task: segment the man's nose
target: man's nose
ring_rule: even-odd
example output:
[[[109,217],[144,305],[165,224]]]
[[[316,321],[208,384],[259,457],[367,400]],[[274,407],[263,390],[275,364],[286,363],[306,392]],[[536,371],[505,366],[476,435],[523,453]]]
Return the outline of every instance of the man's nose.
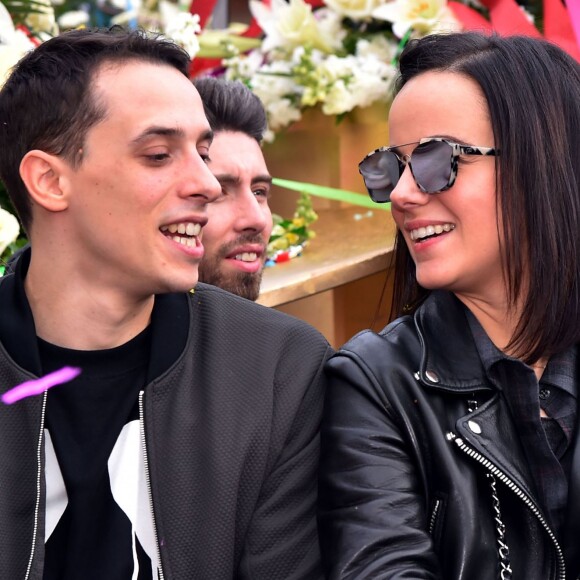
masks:
[[[243,201],[240,205],[238,214],[237,227],[240,231],[248,230],[261,231],[267,226],[269,220],[271,220],[271,214],[268,207],[263,203],[261,203],[252,190],[243,194]]]
[[[218,181],[202,158],[198,156],[190,165],[187,180],[186,195],[198,198],[202,204],[206,204],[215,201],[221,193],[221,186]]]

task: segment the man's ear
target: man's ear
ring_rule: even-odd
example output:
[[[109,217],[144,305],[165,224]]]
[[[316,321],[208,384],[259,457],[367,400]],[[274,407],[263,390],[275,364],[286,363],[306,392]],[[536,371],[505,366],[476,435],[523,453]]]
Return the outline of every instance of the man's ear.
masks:
[[[40,150],[32,150],[25,155],[20,164],[20,175],[34,203],[51,212],[58,212],[67,209],[69,201],[66,189],[62,186],[66,181],[66,172],[71,170],[66,162],[61,158]]]

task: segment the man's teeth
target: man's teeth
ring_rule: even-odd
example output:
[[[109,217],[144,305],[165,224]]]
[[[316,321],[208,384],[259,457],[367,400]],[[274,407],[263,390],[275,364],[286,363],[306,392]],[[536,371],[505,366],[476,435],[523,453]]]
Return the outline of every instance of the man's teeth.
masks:
[[[256,260],[257,258],[257,253],[253,252],[244,252],[246,253],[239,254],[235,256],[235,260],[237,260],[247,262],[251,262]]]
[[[189,237],[171,236],[171,239],[175,242],[190,247],[195,247],[196,245],[196,241],[194,237]]]
[[[438,224],[433,226],[429,226],[423,227],[417,229],[411,230],[410,234],[411,240],[415,241],[416,240],[425,238],[436,234],[440,234],[444,232],[448,232],[456,228],[454,224],[447,223],[445,224]]]
[[[162,232],[169,232],[171,235],[176,233],[189,236],[199,236],[201,229],[201,225],[196,223],[190,222],[185,223],[181,223],[173,224],[167,226],[163,226],[160,228]],[[175,240],[175,236],[173,239]]]

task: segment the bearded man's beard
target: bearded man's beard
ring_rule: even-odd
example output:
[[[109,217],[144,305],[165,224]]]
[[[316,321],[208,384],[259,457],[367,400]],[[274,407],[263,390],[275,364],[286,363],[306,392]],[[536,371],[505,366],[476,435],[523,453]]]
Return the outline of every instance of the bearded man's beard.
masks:
[[[254,301],[258,298],[261,284],[263,268],[258,272],[252,273],[237,271],[223,271],[221,267],[225,258],[232,250],[241,245],[246,244],[257,244],[264,245],[263,239],[258,236],[242,236],[236,240],[220,247],[216,255],[210,257],[206,255],[202,260],[199,267],[199,281],[216,286],[247,299]]]

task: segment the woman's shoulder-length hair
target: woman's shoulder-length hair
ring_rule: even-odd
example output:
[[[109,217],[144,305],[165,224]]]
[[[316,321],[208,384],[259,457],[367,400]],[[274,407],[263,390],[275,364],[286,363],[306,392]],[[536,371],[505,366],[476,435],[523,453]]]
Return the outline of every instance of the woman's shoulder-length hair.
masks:
[[[486,99],[496,146],[502,152],[496,159],[496,180],[498,213],[502,218],[497,231],[503,241],[502,263],[506,282],[508,305],[521,307],[521,317],[507,350],[528,362],[562,351],[580,340],[580,64],[556,46],[545,41],[522,36],[502,37],[477,33],[455,33],[429,36],[410,42],[401,55],[397,91],[415,76],[428,71],[447,71],[465,75],[478,83]],[[417,284],[414,264],[399,232],[395,252],[395,283],[392,316],[415,310],[430,292]]]

